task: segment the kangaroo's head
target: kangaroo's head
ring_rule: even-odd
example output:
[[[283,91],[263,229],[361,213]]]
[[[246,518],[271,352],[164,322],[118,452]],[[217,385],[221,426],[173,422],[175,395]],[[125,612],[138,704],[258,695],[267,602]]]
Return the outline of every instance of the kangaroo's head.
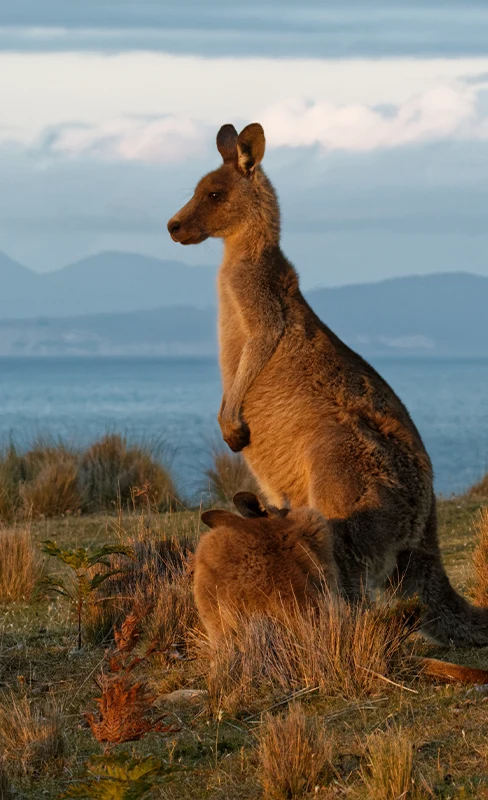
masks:
[[[217,148],[224,162],[217,170],[209,173],[199,181],[191,200],[168,221],[168,229],[174,241],[185,245],[201,243],[209,237],[228,238],[266,226],[269,231],[279,232],[279,211],[276,196],[270,183],[260,168],[265,150],[265,138],[262,126],[256,122],[245,127],[238,136],[233,125],[227,124],[220,129],[217,136]]]

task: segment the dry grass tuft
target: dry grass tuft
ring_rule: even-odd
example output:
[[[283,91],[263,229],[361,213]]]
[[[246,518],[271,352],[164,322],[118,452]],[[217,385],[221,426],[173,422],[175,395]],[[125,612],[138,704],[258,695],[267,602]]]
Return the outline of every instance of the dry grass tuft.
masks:
[[[123,436],[107,435],[83,452],[68,447],[61,441],[38,439],[27,453],[19,451],[12,442],[0,455],[0,521],[10,523],[20,516],[53,517],[80,512],[112,511],[120,505],[126,508],[148,504],[159,510],[169,510],[180,503],[168,469],[159,462],[155,448],[144,445],[130,445]]]
[[[52,767],[54,760],[60,761],[65,753],[64,722],[60,709],[51,701],[36,706],[25,697],[19,699],[15,694],[3,695],[0,707],[0,751],[2,755],[4,770],[8,776],[40,774],[47,767]]]
[[[30,528],[13,528],[0,530],[0,603],[10,603],[15,601],[30,600],[40,574],[40,561],[33,543]]]
[[[205,471],[209,486],[212,501],[230,504],[234,494],[240,491],[249,491],[255,493],[259,491],[257,483],[241,454],[236,454],[215,446],[212,450],[213,466]]]
[[[389,729],[384,732],[376,732],[370,736],[367,742],[367,764],[361,771],[363,786],[358,797],[365,798],[369,800],[395,800],[399,798],[407,800],[419,800],[427,796],[416,783],[414,777],[413,746],[406,733],[400,730]]]
[[[488,498],[488,471],[481,480],[470,488],[466,493],[466,496],[472,499],[477,500],[483,500]]]
[[[406,633],[404,616],[392,613],[390,609],[371,608],[365,605],[353,608],[344,601],[325,595],[319,606],[302,611],[297,608],[293,614],[283,611],[280,617],[235,615],[233,629],[220,643],[210,662],[208,677],[208,688],[211,708],[214,712],[221,709],[230,714],[244,713],[254,708],[257,700],[264,695],[280,693],[288,694],[314,687],[327,696],[342,696],[351,700],[373,694],[386,685],[382,679],[398,671],[411,647],[405,647]]]
[[[294,702],[282,716],[274,717],[268,713],[265,717],[259,735],[259,770],[265,798],[272,800],[293,800],[315,790],[319,783],[323,786],[329,782],[332,775],[333,746],[319,725],[317,720],[306,716],[300,704]]]
[[[119,505],[131,508],[149,500],[150,504],[165,512],[180,503],[170,473],[154,457],[150,448],[137,445],[129,445],[124,437],[110,433],[94,444],[82,454],[78,474],[78,479],[84,510],[91,512],[110,508],[114,509]]]
[[[21,483],[25,478],[25,474],[23,462],[14,445],[10,444],[4,451],[0,453],[0,521],[8,524],[15,520],[20,504],[20,497],[19,490]]]
[[[47,517],[54,517],[79,512],[81,500],[77,484],[77,462],[74,456],[61,450],[54,450],[50,453],[45,453],[43,459],[38,462],[38,468],[31,479],[20,486],[20,495],[25,514],[34,518]]]
[[[130,546],[135,554],[135,561],[128,564],[113,556],[110,563],[114,569],[123,568],[123,573],[108,579],[98,592],[88,611],[85,630],[89,640],[98,643],[107,639],[115,626],[119,624],[133,608],[147,605],[151,610],[146,614],[143,625],[143,638],[158,641],[158,658],[163,661],[176,652],[186,649],[189,631],[197,625],[197,614],[193,598],[192,563],[194,541],[187,536],[168,535],[158,528],[148,528],[142,513],[136,528],[131,531],[119,530],[119,540],[126,546]]]
[[[477,543],[473,555],[474,580],[471,592],[474,601],[477,605],[487,607],[488,605],[488,508],[484,508],[480,512],[475,524],[478,537]]]

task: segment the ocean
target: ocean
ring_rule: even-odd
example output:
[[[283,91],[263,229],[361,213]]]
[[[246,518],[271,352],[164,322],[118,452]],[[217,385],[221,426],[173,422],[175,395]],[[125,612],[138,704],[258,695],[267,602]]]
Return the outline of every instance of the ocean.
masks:
[[[218,362],[210,358],[167,358],[120,357],[116,358],[0,358],[0,444],[12,439],[19,447],[26,447],[38,436],[59,436],[76,445],[87,444],[107,431],[124,433],[129,439],[159,442],[166,459],[172,468],[181,494],[194,501],[206,489],[204,471],[209,462],[211,445],[220,441],[220,433],[216,420],[221,394]],[[419,429],[434,464],[436,492],[445,496],[461,492],[480,479],[488,469],[488,359],[382,358],[372,359],[373,365],[391,385],[406,405]]]

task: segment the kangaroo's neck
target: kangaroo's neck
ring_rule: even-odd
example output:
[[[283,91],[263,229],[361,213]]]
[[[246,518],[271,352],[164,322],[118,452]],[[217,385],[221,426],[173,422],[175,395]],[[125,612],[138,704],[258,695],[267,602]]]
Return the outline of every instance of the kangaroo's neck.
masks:
[[[280,251],[280,211],[277,196],[267,176],[259,169],[255,177],[254,196],[248,207],[246,215],[238,229],[224,240],[224,263],[230,264],[244,261],[249,265],[262,263],[266,258],[267,253]]]

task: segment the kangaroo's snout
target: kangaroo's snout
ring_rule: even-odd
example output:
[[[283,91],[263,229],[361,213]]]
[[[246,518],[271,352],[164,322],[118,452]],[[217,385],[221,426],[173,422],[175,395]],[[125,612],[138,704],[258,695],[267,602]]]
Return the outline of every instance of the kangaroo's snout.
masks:
[[[181,228],[181,224],[178,220],[173,217],[169,221],[167,225],[168,230],[171,236],[174,241],[179,241],[175,235]]]

